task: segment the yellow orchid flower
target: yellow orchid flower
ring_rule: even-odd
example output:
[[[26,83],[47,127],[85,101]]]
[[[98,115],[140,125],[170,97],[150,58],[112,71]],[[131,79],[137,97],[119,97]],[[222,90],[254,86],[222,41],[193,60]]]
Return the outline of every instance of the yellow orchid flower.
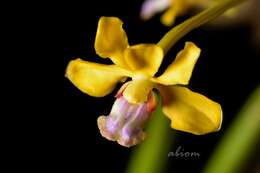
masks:
[[[162,97],[162,109],[164,113],[171,121],[171,127],[177,130],[188,132],[193,134],[200,135],[220,130],[222,119],[222,111],[221,106],[217,103],[200,94],[196,93],[181,85],[187,85],[190,79],[195,64],[200,54],[200,50],[193,42],[186,42],[184,49],[179,52],[174,60],[168,67],[162,75],[158,77],[154,76],[162,63],[164,51],[159,45],[167,44],[168,39],[164,40],[159,44],[139,44],[130,46],[125,32],[122,27],[123,24],[121,20],[115,17],[101,17],[98,24],[95,42],[95,48],[96,52],[100,57],[105,58],[109,57],[115,65],[105,65],[82,60],[80,59],[72,60],[68,65],[66,71],[67,78],[78,88],[83,92],[91,96],[102,97],[110,93],[115,87],[117,83],[124,82],[129,76],[132,80],[124,84],[116,95],[117,98],[113,106],[109,116],[100,116],[98,119],[98,126],[102,136],[110,140],[115,141],[124,146],[129,147],[137,144],[144,140],[146,135],[142,129],[156,107],[156,99],[154,95],[153,89],[157,89]]]

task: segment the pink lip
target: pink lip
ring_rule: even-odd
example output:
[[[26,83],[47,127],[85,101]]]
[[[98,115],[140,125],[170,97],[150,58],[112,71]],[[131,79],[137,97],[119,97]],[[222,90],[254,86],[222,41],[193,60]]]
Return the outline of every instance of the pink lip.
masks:
[[[121,94],[118,95],[116,100],[109,115],[110,116],[100,116],[98,119],[98,125],[101,135],[109,140],[116,141],[123,146],[129,147],[137,144],[143,141],[146,135],[143,129],[146,123],[149,119],[154,109],[148,108],[150,105],[157,106],[148,102],[154,96],[150,96],[147,102],[139,104],[135,104],[129,103]],[[155,101],[150,101],[152,103]]]

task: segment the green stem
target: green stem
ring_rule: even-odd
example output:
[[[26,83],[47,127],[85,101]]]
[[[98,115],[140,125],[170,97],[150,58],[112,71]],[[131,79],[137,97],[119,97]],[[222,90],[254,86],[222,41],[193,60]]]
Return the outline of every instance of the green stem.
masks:
[[[246,103],[241,111],[235,120],[225,134],[223,138],[210,159],[203,173],[231,173],[238,172],[242,169],[251,153],[255,151],[252,150],[257,148],[256,145],[260,135],[260,105],[259,107],[260,99],[260,85]]]
[[[172,143],[172,139],[174,138],[173,133],[173,129],[172,131],[169,124],[169,120],[163,115],[161,108],[161,105],[158,105],[157,109],[148,125],[147,132],[147,139],[134,150],[129,162],[128,167],[126,172],[129,173],[155,173],[162,172],[166,168],[166,164],[168,159],[168,153],[170,149],[170,147]]]
[[[163,49],[165,54],[166,54],[173,45],[181,38],[189,32],[194,29],[210,21],[224,13],[227,10],[241,3],[246,0],[221,0],[215,4],[211,7],[198,14],[193,17],[174,27],[162,37],[162,38],[158,43],[159,46]]]

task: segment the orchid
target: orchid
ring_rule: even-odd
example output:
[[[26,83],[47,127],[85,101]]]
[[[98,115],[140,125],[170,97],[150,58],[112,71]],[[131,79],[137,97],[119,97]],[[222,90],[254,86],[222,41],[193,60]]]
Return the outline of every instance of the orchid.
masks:
[[[100,116],[97,121],[100,132],[103,137],[113,141],[117,141],[120,145],[128,147],[133,146],[145,140],[146,134],[143,129],[151,116],[157,105],[154,89],[159,91],[162,98],[162,111],[171,121],[171,127],[178,130],[198,135],[201,135],[220,130],[222,120],[222,110],[219,104],[198,93],[192,91],[184,86],[188,84],[193,70],[201,51],[193,42],[186,42],[183,50],[178,53],[175,59],[166,69],[163,74],[158,77],[155,76],[162,62],[165,50],[161,48],[159,44],[145,44],[129,45],[127,36],[122,26],[123,22],[119,19],[115,17],[101,17],[98,23],[95,42],[95,48],[96,52],[100,57],[105,58],[109,57],[114,64],[108,65],[91,62],[79,59],[71,60],[68,65],[66,71],[66,77],[79,89],[83,92],[91,96],[98,97],[102,97],[112,92],[118,83],[124,83],[129,77],[131,80],[123,84],[116,95],[116,99],[109,116]]]

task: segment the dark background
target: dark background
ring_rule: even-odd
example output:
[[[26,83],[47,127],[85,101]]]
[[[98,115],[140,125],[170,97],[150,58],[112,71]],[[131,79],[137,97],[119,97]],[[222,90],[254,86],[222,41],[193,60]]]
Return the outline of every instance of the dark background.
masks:
[[[18,156],[18,161],[26,161],[21,167],[32,171],[48,170],[78,172],[123,172],[126,168],[129,157],[135,147],[129,149],[120,146],[101,137],[96,122],[99,115],[108,115],[115,99],[114,96],[119,86],[108,96],[101,98],[94,98],[84,94],[75,87],[64,76],[65,70],[69,61],[78,57],[90,61],[110,64],[109,60],[100,58],[95,54],[94,45],[95,35],[98,21],[101,16],[117,16],[124,22],[124,28],[127,34],[130,45],[141,43],[157,43],[160,39],[170,28],[164,27],[159,21],[160,14],[145,23],[139,19],[139,12],[142,1],[109,1],[87,1],[83,3],[74,2],[57,4],[35,4],[31,16],[35,13],[40,14],[37,20],[32,20],[32,27],[28,32],[32,31],[34,39],[42,42],[36,46],[42,51],[33,50],[35,58],[30,61],[28,71],[32,81],[31,90],[24,97],[28,94],[33,96],[30,100],[30,104],[25,107],[29,109],[28,114],[33,115],[23,117],[27,123],[23,126],[27,130],[19,142],[21,147],[17,151],[22,150],[22,154]],[[260,58],[258,49],[252,41],[253,34],[249,25],[244,25],[215,28],[204,26],[194,30],[179,41],[166,56],[159,73],[173,60],[178,51],[183,48],[185,41],[192,41],[202,49],[201,55],[195,68],[189,86],[193,90],[209,97],[222,105],[224,116],[222,129],[217,133],[199,136],[173,130],[175,145],[170,149],[174,152],[179,145],[187,151],[200,152],[201,158],[168,158],[167,172],[200,172],[215,147],[250,93],[260,82],[259,74]],[[252,156],[252,161],[247,169],[253,168],[257,163],[253,160],[257,156]],[[179,23],[190,16],[184,16],[177,19],[176,23]],[[36,31],[34,27],[41,29]],[[25,160],[25,156],[30,158]]]

